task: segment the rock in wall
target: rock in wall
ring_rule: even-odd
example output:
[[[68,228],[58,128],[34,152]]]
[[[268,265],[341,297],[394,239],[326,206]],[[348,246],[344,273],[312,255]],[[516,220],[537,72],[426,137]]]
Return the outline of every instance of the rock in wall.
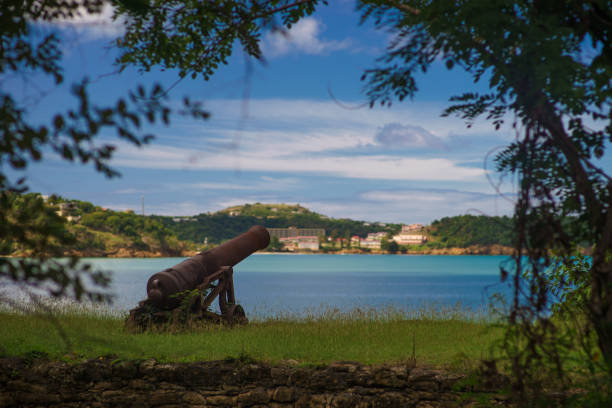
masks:
[[[431,368],[414,368],[404,365],[369,366],[350,362],[341,362],[319,367],[304,367],[285,365],[272,365],[234,360],[164,364],[154,360],[125,361],[102,358],[74,364],[59,361],[31,360],[20,358],[2,358],[0,362],[0,407],[158,407],[163,408],[186,407],[195,408],[212,407],[331,408],[358,407],[362,408],[409,407],[475,407],[486,401],[486,406],[510,406],[506,397],[483,385],[476,385],[464,375]]]

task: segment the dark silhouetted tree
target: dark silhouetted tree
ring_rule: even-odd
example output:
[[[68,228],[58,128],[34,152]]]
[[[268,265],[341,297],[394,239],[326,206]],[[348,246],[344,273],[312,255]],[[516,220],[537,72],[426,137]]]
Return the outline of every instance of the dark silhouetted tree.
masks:
[[[585,305],[585,313],[595,332],[600,355],[608,373],[612,376],[612,179],[600,165],[607,158],[606,149],[612,141],[612,2],[608,0],[571,1],[521,0],[517,1],[453,0],[363,0],[358,2],[364,19],[373,19],[379,27],[393,32],[396,36],[377,67],[366,71],[364,75],[371,104],[389,105],[393,99],[402,100],[417,93],[417,73],[425,72],[437,61],[442,61],[448,68],[459,67],[472,75],[475,82],[487,80],[490,90],[484,94],[469,91],[451,99],[452,104],[443,115],[459,115],[470,124],[478,117],[485,116],[496,129],[509,120],[516,132],[516,139],[495,157],[498,172],[517,175],[517,198],[514,217],[515,239],[514,268],[502,268],[502,278],[511,277],[514,287],[509,323],[526,334],[525,343],[517,349],[512,361],[517,389],[524,390],[527,381],[533,381],[533,390],[543,390],[538,385],[538,364],[549,356],[560,370],[570,362],[569,355],[558,356],[559,343],[546,343],[547,336],[559,329],[559,322],[550,317],[551,288],[546,283],[546,272],[559,263],[571,264],[578,242],[594,243],[587,274],[590,296]]]
[[[92,272],[89,266],[77,264],[77,259],[63,262],[51,258],[60,254],[62,245],[69,245],[61,219],[52,212],[46,211],[41,197],[31,196],[16,198],[14,194],[28,191],[28,181],[19,175],[30,163],[43,160],[53,151],[66,161],[93,165],[96,170],[108,177],[116,177],[120,174],[108,165],[116,146],[98,141],[99,134],[115,134],[119,138],[138,146],[150,143],[154,136],[143,131],[146,124],[169,124],[172,116],[177,114],[205,120],[209,113],[202,110],[199,103],[184,99],[182,108],[173,109],[168,100],[168,90],[158,83],[150,87],[138,86],[108,105],[99,105],[90,99],[88,92],[89,79],[83,78],[71,85],[76,108],[59,107],[47,123],[31,122],[29,104],[10,91],[0,88],[0,247],[4,251],[13,246],[18,245],[31,256],[18,261],[0,258],[0,277],[22,284],[47,288],[52,295],[71,295],[77,299],[87,297],[95,301],[107,298],[99,289],[108,285],[108,275]],[[105,3],[115,4],[116,16],[126,15],[125,34],[114,44],[122,50],[117,62],[120,69],[133,64],[145,72],[154,67],[177,70],[178,77],[209,79],[219,65],[227,63],[235,44],[239,44],[246,54],[257,59],[262,58],[259,42],[263,30],[287,28],[301,17],[312,12],[318,0],[226,1],[119,0],[114,2],[99,0],[7,0],[2,2],[0,17],[0,81],[17,78],[27,81],[37,73],[51,78],[57,85],[64,83],[61,40],[56,30],[40,30],[41,26],[74,19],[86,12],[90,14],[100,13]],[[82,279],[91,279],[95,288],[86,289]]]

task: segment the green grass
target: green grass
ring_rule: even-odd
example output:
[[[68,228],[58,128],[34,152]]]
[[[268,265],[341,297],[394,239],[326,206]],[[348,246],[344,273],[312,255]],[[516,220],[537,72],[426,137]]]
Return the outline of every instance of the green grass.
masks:
[[[232,328],[215,326],[177,333],[153,332],[138,334],[124,330],[124,316],[101,308],[64,306],[54,308],[53,318],[34,310],[16,312],[7,310],[0,311],[0,353],[6,355],[27,355],[33,352],[43,352],[54,358],[80,357],[87,358],[109,355],[124,359],[154,358],[163,361],[192,361],[247,357],[272,363],[292,359],[304,364],[317,364],[335,361],[357,361],[368,364],[374,364],[407,361],[412,359],[414,349],[417,364],[428,364],[461,368],[473,367],[479,359],[489,357],[492,344],[501,336],[501,331],[484,318],[457,310],[373,310],[342,313],[332,310],[300,317],[287,315],[270,318],[255,318],[246,326]]]

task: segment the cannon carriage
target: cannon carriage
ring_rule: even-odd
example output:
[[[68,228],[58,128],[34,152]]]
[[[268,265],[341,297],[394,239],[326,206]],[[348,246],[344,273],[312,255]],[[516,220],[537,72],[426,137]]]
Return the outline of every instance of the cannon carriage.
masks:
[[[155,325],[180,324],[202,321],[231,324],[248,322],[243,308],[236,303],[233,280],[233,267],[248,256],[260,249],[264,249],[269,245],[270,237],[266,228],[262,226],[254,226],[246,232],[219,246],[207,251],[199,253],[170,268],[152,275],[147,282],[147,299],[141,301],[137,307],[131,310],[126,323],[129,328],[142,330]],[[217,297],[220,313],[214,313],[208,309]]]

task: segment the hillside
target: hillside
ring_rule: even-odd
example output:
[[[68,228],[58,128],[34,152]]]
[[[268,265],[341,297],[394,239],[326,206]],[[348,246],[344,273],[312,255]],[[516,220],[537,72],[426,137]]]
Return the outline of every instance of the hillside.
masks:
[[[264,217],[268,218],[289,217],[299,214],[312,214],[317,215],[320,217],[327,218],[326,216],[320,215],[306,208],[299,205],[283,204],[265,204],[259,203],[251,204],[247,204],[230,207],[217,212],[217,214],[226,214],[234,216],[240,215],[245,216]]]
[[[200,214],[188,217],[150,216],[138,215],[131,211],[120,212],[103,208],[88,202],[52,196],[45,199],[44,205],[55,227],[64,228],[69,244],[49,246],[54,255],[104,256],[116,257],[186,256],[239,235],[254,225],[262,225],[269,228],[285,228],[291,226],[302,228],[323,228],[328,239],[333,243],[340,238],[345,239],[340,245],[324,245],[320,250],[326,252],[373,252],[368,249],[350,247],[347,243],[350,236],[366,237],[369,233],[382,232],[388,234],[383,249],[374,252],[427,253],[438,254],[507,253],[512,243],[512,221],[509,217],[463,216],[445,217],[425,227],[422,233],[427,236],[427,242],[419,245],[398,246],[389,239],[401,229],[401,224],[389,224],[330,218],[298,205],[257,203],[230,207],[214,213]],[[0,255],[26,256],[31,255],[9,242],[0,241]],[[16,215],[28,200],[43,200],[39,194],[17,195],[13,196]]]
[[[9,221],[19,222],[19,214],[36,202],[45,210],[45,216],[40,216],[37,221],[41,231],[51,228],[61,229],[66,241],[62,244],[49,242],[47,248],[50,255],[57,256],[75,255],[84,256],[138,257],[149,256],[178,256],[195,251],[195,246],[187,242],[182,242],[167,228],[155,218],[136,215],[132,212],[123,212],[108,210],[85,201],[71,200],[56,195],[44,198],[38,194],[12,194],[8,196],[12,203],[14,219]],[[14,243],[0,240],[0,255],[27,256],[32,255]]]
[[[205,240],[209,243],[218,243],[236,236],[256,224],[271,228],[285,228],[291,226],[302,228],[324,228],[327,236],[334,238],[347,238],[354,234],[364,237],[369,233],[383,231],[393,234],[400,230],[400,224],[369,223],[364,221],[357,221],[349,219],[334,219],[317,213],[298,205],[256,203],[230,207],[211,214],[201,214],[191,217],[154,217],[180,239],[200,243]]]
[[[373,232],[386,232],[391,236],[398,233],[401,228],[401,224],[372,223],[347,219],[335,219],[319,214],[299,205],[254,203],[230,207],[211,214],[202,214],[192,217],[159,217],[160,221],[180,239],[202,243],[205,239],[209,243],[218,243],[231,238],[245,231],[253,225],[259,224],[269,228],[285,228],[291,226],[302,228],[324,228],[328,237],[335,238],[347,238],[354,235],[364,237]],[[512,246],[512,219],[508,217],[497,217],[462,215],[460,216],[446,217],[435,221],[422,232],[428,237],[428,243],[419,246],[419,250],[455,248],[484,247],[495,245]]]
[[[497,245],[508,246],[512,246],[513,230],[513,222],[511,218],[506,216],[500,217],[461,215],[462,216],[447,217],[434,221],[426,230],[429,240],[430,246],[441,248],[463,248],[474,245],[483,246]]]

